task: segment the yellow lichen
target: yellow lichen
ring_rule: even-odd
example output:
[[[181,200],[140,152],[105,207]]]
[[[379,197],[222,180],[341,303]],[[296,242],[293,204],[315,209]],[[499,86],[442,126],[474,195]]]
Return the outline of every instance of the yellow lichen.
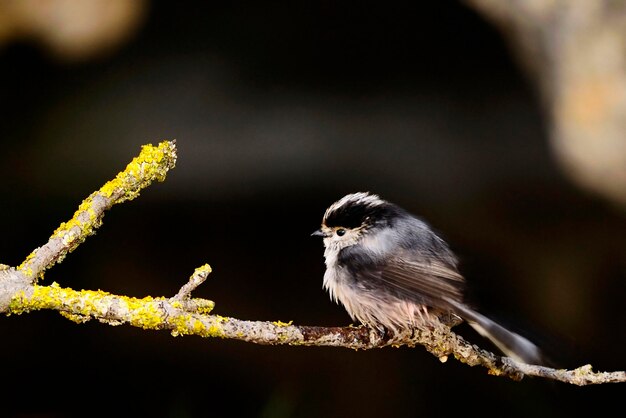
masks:
[[[166,299],[162,298],[154,298],[149,296],[141,299],[123,296],[117,296],[100,290],[96,291],[86,290],[77,291],[67,288],[61,288],[58,284],[54,283],[49,286],[34,285],[32,294],[29,298],[22,292],[14,297],[9,306],[9,312],[17,314],[40,309],[54,309],[62,311],[64,316],[76,321],[79,317],[95,317],[107,320],[116,318],[108,318],[109,310],[115,300],[119,315],[127,319],[130,324],[146,329],[162,329],[165,323],[162,312],[157,305]]]
[[[99,191],[103,195],[108,198],[112,197],[114,194],[121,193],[121,197],[116,202],[120,202],[133,199],[138,196],[140,190],[147,187],[153,180],[164,181],[167,171],[174,167],[176,160],[176,155],[174,142],[167,141],[163,141],[156,147],[150,144],[142,146],[141,153],[128,164],[124,171],[118,174],[116,178],[106,183]]]
[[[181,315],[177,315],[173,320],[173,324],[174,326],[171,332],[171,335],[177,337],[175,336],[187,335],[190,333],[187,325],[189,320],[190,320],[191,316],[190,314],[185,314]]]
[[[204,265],[199,267],[194,270],[194,275],[201,275],[208,276],[212,271],[212,269],[209,264],[204,264]]]
[[[66,254],[72,251],[76,248],[102,224],[102,218],[104,211],[113,205],[137,197],[140,190],[150,185],[154,180],[163,181],[167,172],[175,166],[176,158],[175,141],[163,141],[156,147],[149,144],[143,146],[140,154],[129,163],[125,170],[117,174],[116,178],[106,183],[99,191],[93,193],[80,204],[78,209],[70,220],[61,224],[54,232],[50,238],[50,242],[56,239],[61,241],[62,248],[54,249],[55,255],[52,259],[43,261],[48,264],[38,268],[38,272],[42,271],[63,260]],[[17,269],[28,277],[33,278],[35,274],[32,269],[32,264],[36,259],[39,248],[31,253]],[[95,198],[100,197],[99,205],[96,210]],[[107,199],[102,206],[102,198]]]
[[[34,273],[32,269],[29,265],[32,259],[34,259],[37,254],[37,253],[38,248],[28,255],[24,261],[17,268],[17,270],[19,270],[28,277],[33,277]]]
[[[83,323],[88,321],[92,318],[88,316],[78,315],[62,311],[61,310],[60,315],[78,324]]]
[[[195,319],[193,322],[193,328],[194,334],[198,335],[202,335],[207,332],[206,328],[202,322],[201,320]]]
[[[25,312],[29,311],[22,306],[24,305],[23,301],[27,298],[24,291],[20,291],[11,298],[8,308],[6,312],[7,316],[14,314],[18,315]]]
[[[192,335],[190,334],[206,337],[223,337],[225,334],[221,324],[228,320],[220,316],[213,316],[202,319],[189,314],[184,314],[173,318],[174,327],[171,332],[172,336]]]
[[[125,323],[145,329],[171,329],[172,335],[197,335],[205,337],[225,337],[223,325],[229,319],[219,316],[198,315],[197,312],[207,312],[215,305],[212,301],[201,299],[193,299],[189,302],[194,303],[196,312],[192,313],[184,310],[186,303],[160,297],[150,297],[138,298],[114,295],[101,290],[82,290],[78,291],[68,288],[62,288],[55,282],[48,286],[33,285],[31,290],[20,292],[11,299],[7,314],[19,314],[33,310],[48,309],[58,310],[65,318],[81,323],[93,318],[103,322],[116,325]],[[277,322],[277,326],[287,326],[287,323]]]
[[[203,336],[208,337],[224,337],[225,334],[223,328],[222,329],[222,324],[228,320],[224,317],[218,316],[217,315],[213,317],[215,319],[207,331],[207,333]]]
[[[494,367],[490,367],[487,372],[488,375],[496,376],[500,376],[504,374],[504,371]]]
[[[203,315],[207,315],[213,310],[215,306],[215,302],[214,302],[210,300],[198,298],[195,298],[191,300],[194,303],[195,307],[195,311],[199,314]]]
[[[292,325],[293,323],[293,321],[285,322],[283,322],[279,320],[280,321],[276,321],[272,322],[272,324],[278,327],[287,327]]]
[[[181,300],[173,298],[170,301],[172,307],[178,309],[185,311],[192,311],[202,315],[207,315],[213,310],[215,306],[215,302],[205,299],[199,298],[195,298],[187,300]]]

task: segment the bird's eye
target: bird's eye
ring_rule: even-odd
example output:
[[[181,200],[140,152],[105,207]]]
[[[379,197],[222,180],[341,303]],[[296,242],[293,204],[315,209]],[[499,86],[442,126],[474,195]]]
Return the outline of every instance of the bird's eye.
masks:
[[[346,232],[346,230],[342,228],[341,228],[337,230],[336,229],[336,234],[339,236],[343,236]]]

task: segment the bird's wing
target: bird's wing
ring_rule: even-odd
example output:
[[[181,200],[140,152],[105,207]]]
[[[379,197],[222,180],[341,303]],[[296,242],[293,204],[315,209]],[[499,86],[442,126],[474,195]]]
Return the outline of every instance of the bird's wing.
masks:
[[[452,309],[450,301],[462,303],[465,290],[465,281],[463,277],[457,270],[452,258],[449,260],[406,248],[399,248],[394,251],[393,255],[379,256],[373,253],[363,251],[356,246],[350,246],[341,251],[338,258],[339,264],[349,269],[360,287],[378,291],[383,290],[397,297],[436,308]]]
[[[433,307],[449,307],[448,299],[462,303],[465,286],[464,278],[454,269],[435,259],[417,259],[403,255],[390,258],[378,266],[379,276],[384,283],[404,297],[417,302],[422,301],[426,304]]]

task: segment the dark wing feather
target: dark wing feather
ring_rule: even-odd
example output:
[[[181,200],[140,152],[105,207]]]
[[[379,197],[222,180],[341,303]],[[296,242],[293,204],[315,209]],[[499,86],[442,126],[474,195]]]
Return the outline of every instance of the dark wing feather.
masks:
[[[403,297],[437,308],[450,308],[449,300],[462,302],[465,289],[465,282],[463,277],[454,269],[434,259],[411,259],[405,256],[389,258],[385,263],[380,265],[378,271],[379,277],[384,283]]]
[[[339,258],[343,265],[349,268],[361,287],[375,291],[383,290],[397,297],[435,308],[447,310],[452,308],[448,300],[462,303],[465,289],[465,280],[458,272],[455,267],[431,257],[421,255],[421,253],[403,249],[393,256],[380,259],[371,258],[361,251],[349,247],[341,251]]]

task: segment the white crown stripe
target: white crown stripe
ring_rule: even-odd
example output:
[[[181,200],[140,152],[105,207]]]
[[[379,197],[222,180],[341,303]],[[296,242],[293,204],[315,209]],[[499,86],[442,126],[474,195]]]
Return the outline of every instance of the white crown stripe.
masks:
[[[336,202],[331,205],[326,211],[324,215],[324,221],[328,218],[330,214],[342,207],[349,204],[354,205],[377,206],[387,203],[378,196],[379,195],[371,194],[368,192],[359,192],[357,193],[349,194],[345,196]]]

